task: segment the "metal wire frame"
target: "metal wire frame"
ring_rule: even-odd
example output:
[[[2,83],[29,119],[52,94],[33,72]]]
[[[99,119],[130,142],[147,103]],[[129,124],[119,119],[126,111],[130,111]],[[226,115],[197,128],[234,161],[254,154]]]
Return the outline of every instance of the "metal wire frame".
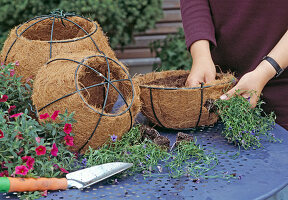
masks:
[[[122,115],[128,111],[129,111],[130,119],[130,129],[132,128],[133,124],[133,119],[132,114],[130,109],[132,106],[135,97],[134,86],[131,78],[129,74],[125,68],[121,66],[121,64],[115,60],[104,55],[93,55],[83,59],[81,62],[70,59],[65,58],[61,58],[53,59],[47,62],[47,65],[53,62],[58,61],[64,61],[62,60],[73,62],[78,64],[77,68],[75,70],[75,75],[74,73],[75,81],[75,86],[76,90],[73,92],[69,94],[63,96],[49,103],[38,110],[38,112],[39,112],[58,101],[59,101],[74,94],[78,93],[81,99],[87,106],[88,107],[95,112],[100,115],[98,120],[93,131],[86,142],[84,143],[78,151],[80,152],[88,143],[91,139],[95,133],[97,128],[98,127],[103,116],[115,117],[118,116]],[[96,110],[88,104],[81,93],[81,91],[95,87],[99,86],[101,85],[107,85],[106,93],[104,101],[102,108],[100,112]],[[117,91],[124,102],[127,108],[123,111],[119,113],[113,114],[108,114],[110,113],[105,114],[104,111],[107,101],[109,89],[109,85],[110,85]],[[79,89],[77,82],[78,78],[78,72],[81,66],[83,66],[91,70],[100,76],[105,79],[105,82],[100,83],[89,86]],[[84,64],[84,62],[95,57],[100,57],[105,58],[107,62],[108,73],[108,78],[107,78],[100,72],[86,64]],[[120,82],[122,81],[128,81],[131,83],[132,95],[131,103],[129,105],[127,102],[124,96],[120,90],[112,83],[116,82]],[[127,76],[128,77],[127,79],[123,79],[111,81],[110,78],[110,70],[109,61],[111,61],[120,66]]]
[[[203,84],[202,82],[200,87],[181,88],[173,87],[158,87],[145,85],[141,85],[138,87],[147,88],[148,88],[150,93],[150,101],[153,114],[161,129],[162,128],[167,130],[178,131],[191,131],[196,130],[199,124],[201,118],[202,112],[203,103],[204,89],[207,88],[213,87],[215,86],[233,83],[233,79],[232,81],[221,83],[216,84],[212,85],[208,85],[204,86],[204,82]],[[157,114],[154,107],[153,97],[153,93],[152,90],[192,90],[194,89],[200,89],[201,93],[201,97],[200,108],[197,122],[195,126],[196,127],[190,128],[177,129],[175,128],[169,128],[163,125],[157,116]]]
[[[75,86],[76,90],[69,94],[63,96],[49,103],[37,111],[36,109],[36,114],[54,103],[72,95],[78,93],[82,101],[91,109],[95,112],[100,115],[98,120],[93,131],[86,142],[82,146],[78,151],[80,152],[88,143],[91,139],[95,133],[97,128],[98,127],[103,116],[115,117],[122,115],[128,111],[130,115],[130,130],[133,125],[133,119],[132,114],[130,109],[133,103],[135,95],[133,82],[129,74],[125,68],[123,68],[121,64],[115,60],[106,56],[104,52],[100,50],[95,40],[91,37],[98,29],[98,25],[91,20],[85,17],[78,15],[74,13],[65,13],[61,10],[55,10],[48,15],[44,15],[35,17],[27,21],[20,25],[16,29],[16,37],[9,48],[5,57],[4,63],[6,63],[9,54],[11,50],[19,38],[29,29],[38,23],[48,19],[52,20],[51,33],[50,37],[50,41],[42,41],[49,43],[50,47],[49,58],[52,59],[53,43],[66,43],[73,42],[84,39],[89,37],[96,48],[97,52],[101,55],[93,55],[85,58],[80,62],[70,59],[65,58],[61,58],[49,60],[46,64],[60,60],[64,60],[73,62],[78,64],[78,65],[75,71]],[[64,27],[66,21],[73,24],[82,30],[86,34],[82,37],[79,37],[74,39],[62,40],[53,40],[54,26],[56,20],[61,20]],[[107,85],[106,91],[102,108],[101,112],[96,110],[87,103],[81,93],[81,91],[95,87],[99,86],[102,85]],[[77,73],[81,66],[83,66],[90,69],[103,78],[104,78],[105,82],[85,87],[86,88],[79,89],[77,83],[78,77],[78,73]],[[109,89],[110,85],[117,91],[127,107],[125,110],[120,113],[114,114],[105,114],[104,112],[107,102]],[[107,77],[93,68],[83,63],[87,60],[94,57],[100,57],[104,58],[107,64]],[[132,99],[129,105],[121,91],[112,83],[116,82],[120,82],[122,81],[128,81],[131,83],[132,93]],[[128,78],[124,79],[111,81],[110,78],[110,68],[109,61],[114,63],[121,67],[122,70],[124,71]],[[71,17],[75,16],[86,20],[94,24],[95,28],[92,32],[88,33],[85,29],[75,22],[66,17]],[[21,33],[18,33],[20,28],[33,20],[37,20],[24,29]]]
[[[25,22],[17,27],[15,31],[17,37],[15,39],[12,43],[7,52],[4,61],[4,65],[6,62],[9,54],[12,48],[20,37],[29,29],[38,23],[48,19],[52,20],[52,24],[51,31],[50,41],[42,41],[50,44],[50,52],[49,56],[50,60],[52,57],[52,53],[53,43],[66,43],[73,42],[84,39],[88,37],[89,37],[99,53],[104,55],[104,52],[101,51],[95,41],[91,36],[95,33],[96,33],[98,29],[98,25],[94,22],[88,18],[78,15],[74,13],[64,13],[63,11],[59,10],[55,10],[48,15],[44,15],[35,17]],[[65,26],[64,21],[66,21],[73,24],[82,30],[85,34],[83,37],[79,37],[74,39],[62,40],[53,40],[53,36],[55,21],[56,19],[61,21],[63,25],[64,26]],[[67,18],[68,17],[73,17],[73,16],[81,18],[86,20],[94,24],[95,26],[95,30],[94,30],[90,33],[89,33],[78,24]],[[21,27],[26,24],[34,20],[38,20],[27,27],[19,34],[18,32]]]

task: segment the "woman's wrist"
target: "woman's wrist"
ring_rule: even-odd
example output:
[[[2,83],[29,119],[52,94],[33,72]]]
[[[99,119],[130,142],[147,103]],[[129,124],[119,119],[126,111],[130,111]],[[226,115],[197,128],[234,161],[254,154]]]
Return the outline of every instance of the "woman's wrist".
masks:
[[[264,60],[255,68],[257,69],[253,70],[256,72],[259,77],[259,79],[264,85],[276,75],[276,72],[272,65],[268,62]]]

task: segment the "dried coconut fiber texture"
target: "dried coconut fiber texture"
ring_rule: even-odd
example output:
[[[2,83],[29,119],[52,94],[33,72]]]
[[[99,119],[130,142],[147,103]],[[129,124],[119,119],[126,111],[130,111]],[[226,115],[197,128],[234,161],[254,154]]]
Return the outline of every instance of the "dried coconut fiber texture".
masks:
[[[107,39],[98,23],[94,22],[87,18],[79,16],[69,13],[63,14],[63,12],[54,12],[49,15],[40,16],[32,19],[12,29],[7,39],[4,44],[1,54],[1,59],[6,64],[12,62],[19,61],[19,65],[15,69],[16,76],[23,76],[23,81],[30,79],[34,79],[39,69],[50,59],[60,54],[67,53],[72,53],[85,50],[95,51],[95,54],[100,53],[104,54],[108,57],[115,59],[115,55],[113,51],[110,47]]]
[[[226,73],[217,74],[216,80],[206,85],[199,85],[199,87],[189,88],[185,88],[185,83],[190,71],[179,70],[177,71],[170,71],[154,72],[143,75],[139,75],[135,77],[140,87],[141,94],[140,96],[142,104],[142,113],[153,123],[161,127],[169,129],[182,130],[193,128],[199,126],[211,125],[217,122],[218,118],[217,114],[214,111],[213,104],[214,100],[218,99],[222,94],[233,86],[236,80],[232,74]]]
[[[90,145],[93,148],[97,148],[104,144],[114,134],[120,139],[122,135],[128,131],[132,126],[136,115],[140,110],[140,91],[138,86],[134,84],[128,73],[128,71],[123,64],[108,57],[109,69],[107,64],[106,59],[103,55],[94,55],[93,52],[85,51],[72,54],[62,54],[48,61],[47,64],[40,69],[35,79],[32,99],[35,106],[38,111],[38,115],[46,113],[50,115],[57,110],[64,114],[66,108],[69,113],[75,112],[74,118],[77,122],[73,126],[72,134],[75,133],[74,144],[70,150],[75,151],[85,152]],[[120,108],[113,113],[106,110],[106,105],[109,106],[109,102],[114,103],[114,93],[118,94],[124,103]],[[99,86],[103,88],[105,84],[105,97],[107,97],[107,104],[104,106],[103,92],[99,90]],[[102,75],[98,75],[99,71]],[[117,91],[113,86],[117,87]]]

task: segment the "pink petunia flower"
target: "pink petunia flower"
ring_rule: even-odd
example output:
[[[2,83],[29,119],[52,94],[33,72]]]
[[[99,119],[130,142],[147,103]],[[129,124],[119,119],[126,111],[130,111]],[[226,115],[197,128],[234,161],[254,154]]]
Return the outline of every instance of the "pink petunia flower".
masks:
[[[65,173],[69,173],[66,169],[62,168],[60,168],[61,172]]]
[[[36,153],[38,156],[43,155],[47,154],[46,153],[46,147],[41,145],[39,146],[35,149]]]
[[[25,156],[21,158],[24,163],[26,163],[27,166],[30,171],[31,168],[32,170],[35,162],[35,159],[29,156]]]
[[[6,95],[2,95],[0,99],[0,102],[6,102],[8,100],[8,96]]]
[[[60,111],[56,110],[58,111],[56,111],[51,115],[51,119],[53,120],[57,120],[55,119],[57,118]]]
[[[0,139],[4,138],[4,134],[2,130],[0,128]]]
[[[34,163],[35,163],[35,159],[33,158],[31,158],[27,160],[26,164],[29,170],[32,169],[33,169]]]
[[[9,177],[9,174],[7,170],[4,171],[0,173],[0,177]]]
[[[53,143],[51,151],[51,155],[56,157],[58,153],[58,149],[55,143]]]
[[[50,117],[48,113],[47,113],[40,115],[39,118],[42,119],[48,119],[46,118]]]
[[[12,69],[8,71],[10,71],[10,77],[13,77],[15,75],[15,71],[16,70]]]
[[[72,136],[68,135],[67,134],[64,138],[65,142],[66,140],[66,145],[71,146],[73,146],[74,145],[73,140],[74,142],[74,138]]]
[[[39,137],[35,137],[36,142],[39,143],[41,142],[41,138]]]
[[[16,113],[18,114],[11,115],[10,118],[16,118],[22,115],[24,113]]]
[[[15,109],[17,107],[15,105],[11,105],[8,110],[8,114],[9,113]]]
[[[30,159],[32,158],[29,156],[24,156],[22,157],[21,158],[24,163],[25,163]]]
[[[16,166],[15,170],[15,174],[24,175],[25,176],[28,172],[29,171],[27,167],[23,165],[19,166]]]
[[[16,61],[15,64],[17,66],[19,66],[19,61]]]
[[[72,129],[72,125],[67,123],[66,123],[64,127],[63,131],[67,134],[71,133]]]

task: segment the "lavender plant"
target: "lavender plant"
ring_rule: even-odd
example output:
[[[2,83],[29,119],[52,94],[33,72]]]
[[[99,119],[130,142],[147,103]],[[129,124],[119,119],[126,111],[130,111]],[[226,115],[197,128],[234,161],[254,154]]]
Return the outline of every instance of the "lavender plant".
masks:
[[[247,99],[239,95],[239,91],[237,91],[235,95],[228,100],[218,100],[214,103],[217,107],[219,115],[224,125],[223,134],[228,141],[247,149],[251,147],[258,148],[262,146],[261,141],[264,140],[274,141],[272,142],[278,141],[275,137],[273,133],[271,132],[275,126],[275,118],[276,118],[274,113],[266,114],[263,110],[261,105],[265,103],[261,100],[258,101],[256,107],[252,108],[249,102],[249,98]],[[251,93],[252,96],[256,94]]]

